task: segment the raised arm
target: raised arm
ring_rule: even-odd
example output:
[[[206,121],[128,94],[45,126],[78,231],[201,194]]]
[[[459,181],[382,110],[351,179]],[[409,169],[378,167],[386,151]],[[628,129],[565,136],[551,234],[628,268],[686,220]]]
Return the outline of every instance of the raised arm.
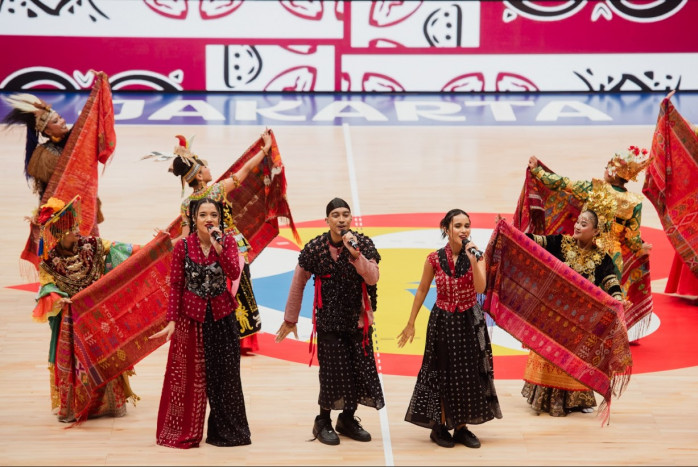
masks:
[[[473,284],[474,290],[478,293],[484,293],[486,286],[486,269],[484,256],[479,261],[470,251],[471,248],[477,248],[473,242],[469,242],[465,247],[465,252],[471,264],[473,271]]]
[[[253,168],[258,165],[269,152],[272,143],[270,130],[266,129],[262,134],[262,138],[265,145],[237,171],[223,181],[226,193],[228,193],[238,187],[245,179]]]
[[[585,201],[592,186],[591,181],[571,181],[568,177],[563,177],[557,174],[545,171],[539,164],[538,160],[535,156],[531,156],[528,165],[532,175],[542,182],[548,189],[556,191],[562,191],[566,192],[578,199]]]

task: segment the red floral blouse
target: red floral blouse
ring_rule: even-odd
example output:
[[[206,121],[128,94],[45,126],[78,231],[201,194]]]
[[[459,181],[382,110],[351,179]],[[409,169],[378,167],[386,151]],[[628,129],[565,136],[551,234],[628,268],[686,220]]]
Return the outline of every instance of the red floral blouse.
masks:
[[[200,322],[204,322],[207,304],[210,300],[214,320],[218,320],[232,313],[237,307],[237,301],[226,286],[220,295],[209,298],[204,298],[187,289],[187,275],[185,269],[185,250],[184,239],[177,242],[173,252],[170,275],[171,292],[169,298],[167,317],[168,321],[175,321],[181,314]],[[195,232],[186,237],[188,256],[195,264],[208,265],[219,263],[225,274],[230,281],[237,279],[241,272],[236,242],[232,235],[224,235],[223,246],[220,256],[212,246],[207,257],[204,256],[197,233]]]
[[[474,306],[477,298],[473,282],[473,276],[472,267],[469,267],[466,273],[460,277],[455,277],[455,265],[453,262],[450,248],[448,244],[446,247],[446,254],[450,271],[450,275],[445,272],[440,264],[438,250],[429,254],[427,259],[433,268],[434,272],[437,292],[436,306],[444,310],[451,312],[462,312]],[[467,261],[467,256],[462,259]]]

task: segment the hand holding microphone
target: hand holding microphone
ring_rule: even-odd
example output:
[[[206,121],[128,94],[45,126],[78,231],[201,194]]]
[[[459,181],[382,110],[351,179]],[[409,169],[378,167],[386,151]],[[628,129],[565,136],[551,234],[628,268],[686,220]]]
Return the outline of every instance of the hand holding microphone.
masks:
[[[483,254],[484,253],[476,248],[477,247],[472,246],[466,250],[468,251],[468,252],[475,256],[476,260],[478,261],[482,258]],[[463,239],[463,248],[467,247],[466,246],[470,241],[469,239],[465,239],[464,241]]]
[[[355,239],[353,238],[352,238],[348,240],[349,245],[353,248],[353,249],[358,250],[358,245]],[[342,237],[342,238],[346,236],[349,232],[348,230],[341,230],[340,234]]]
[[[214,226],[207,226],[208,231],[209,231],[212,238],[217,242],[222,245],[222,237],[220,232],[218,231],[212,231],[213,227]]]

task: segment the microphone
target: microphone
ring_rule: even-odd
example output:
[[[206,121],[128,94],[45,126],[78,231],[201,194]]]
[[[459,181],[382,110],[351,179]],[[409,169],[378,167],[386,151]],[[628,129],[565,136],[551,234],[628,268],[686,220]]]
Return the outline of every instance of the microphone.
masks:
[[[222,238],[220,232],[216,231],[215,231],[211,233],[212,238],[213,238],[220,244],[222,244]],[[210,231],[209,232],[212,230],[213,226],[209,226],[206,228]]]
[[[349,241],[350,246],[355,249],[358,250],[358,245],[355,239],[351,238]],[[340,234],[343,238],[349,231],[347,230],[341,230]]]
[[[474,255],[478,261],[482,258],[483,254],[483,252],[479,250],[473,246],[474,247],[470,247],[467,251]],[[467,243],[471,240],[463,240],[463,246],[464,248]]]

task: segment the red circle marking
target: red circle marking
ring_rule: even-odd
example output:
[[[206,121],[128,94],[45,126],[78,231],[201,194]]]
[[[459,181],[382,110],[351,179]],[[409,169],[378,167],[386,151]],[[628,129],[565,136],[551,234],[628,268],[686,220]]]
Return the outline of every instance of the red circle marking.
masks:
[[[644,373],[698,366],[698,328],[697,309],[687,301],[679,297],[664,294],[653,291],[654,313],[659,317],[661,324],[655,332],[640,339],[638,345],[632,345],[633,373]],[[652,280],[667,278],[675,251],[662,230],[642,226],[641,230],[644,241],[654,244],[650,254]],[[363,228],[379,227],[436,228],[444,213],[411,213],[362,216]],[[308,343],[288,339],[279,344],[275,344],[273,334],[259,333],[260,349],[258,353],[262,355],[305,364],[309,363]],[[416,376],[421,365],[422,355],[411,355],[379,353],[382,374]],[[527,355],[494,356],[495,379],[520,379],[524,371]],[[470,213],[473,227],[494,226],[496,213]],[[297,224],[297,227],[321,227],[325,225],[324,220],[317,220]],[[503,216],[510,218],[511,214]]]

